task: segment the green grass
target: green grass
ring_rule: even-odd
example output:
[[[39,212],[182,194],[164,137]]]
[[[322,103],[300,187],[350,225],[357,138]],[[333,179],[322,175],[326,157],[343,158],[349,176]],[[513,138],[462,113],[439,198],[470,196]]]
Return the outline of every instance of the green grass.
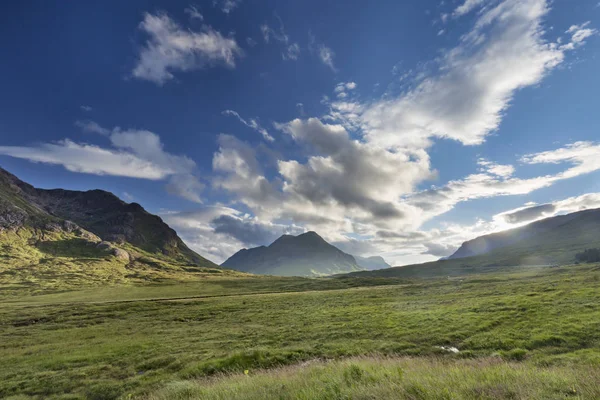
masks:
[[[248,374],[224,376],[218,379],[187,380],[170,382],[166,386],[147,396],[147,400],[189,400],[193,399],[230,400],[297,399],[313,400],[326,399],[441,399],[536,399],[543,400],[573,398],[586,399],[600,399],[600,368],[587,366],[571,367],[560,366],[546,367],[503,361],[498,357],[473,360],[447,360],[436,358],[399,358],[361,357],[334,362],[317,362],[269,371],[257,370],[247,370]]]
[[[290,394],[302,392],[310,382],[290,375],[290,391],[267,386],[261,391],[262,382],[277,382],[276,375],[254,375],[256,371],[316,360],[340,359],[371,354],[405,357],[368,374],[382,377],[397,362],[415,384],[391,383],[382,378],[376,382],[344,387],[345,364],[318,364],[305,372],[314,378],[330,376],[333,387],[339,383],[339,393],[321,398],[343,398],[348,393],[354,393],[352,398],[369,398],[368,393],[423,385],[429,391],[438,383],[453,385],[456,395],[436,398],[502,398],[505,393],[515,393],[512,398],[558,398],[572,383],[582,398],[594,398],[598,388],[584,387],[586,376],[597,377],[600,356],[600,269],[595,264],[554,268],[529,268],[494,274],[474,275],[461,278],[407,281],[369,279],[223,278],[181,285],[113,287],[106,292],[96,289],[32,296],[13,296],[0,303],[0,397],[39,398],[89,398],[94,399],[162,397],[175,393],[182,398],[195,398],[209,380],[216,390],[206,398],[219,398],[217,394],[234,386],[240,375],[222,376],[250,370],[246,397],[240,391],[237,398],[262,398],[278,389]],[[480,397],[467,390],[478,380],[477,362],[490,363],[489,358],[511,362],[490,365],[489,386],[484,380]],[[457,370],[454,380],[438,374],[445,362]],[[439,346],[455,346],[461,351],[456,355],[443,350]],[[486,390],[497,386],[499,395],[486,397]],[[366,359],[358,368],[368,371],[373,363]],[[328,374],[318,374],[318,368],[326,368]],[[419,372],[432,367],[430,375]],[[432,398],[416,394],[412,398]],[[514,370],[514,375],[501,376]]]
[[[28,227],[16,229],[0,233],[0,297],[20,296],[24,293],[37,294],[95,287],[104,288],[116,285],[143,285],[160,283],[193,282],[203,278],[219,277],[248,276],[246,274],[214,267],[210,268],[191,265],[187,262],[181,262],[163,255],[148,253],[127,243],[119,246],[133,256],[133,262],[115,258],[109,250],[96,248],[97,242],[75,232],[70,233],[63,231],[55,232]]]

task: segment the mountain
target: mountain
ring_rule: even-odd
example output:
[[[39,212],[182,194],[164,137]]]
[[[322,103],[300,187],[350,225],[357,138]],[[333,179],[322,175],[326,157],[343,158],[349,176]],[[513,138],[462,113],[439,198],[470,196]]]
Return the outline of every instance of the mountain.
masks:
[[[356,261],[362,269],[367,270],[375,270],[387,268],[391,267],[383,258],[379,256],[364,257],[353,255]]]
[[[0,284],[23,285],[27,282],[35,282],[30,286],[52,285],[56,287],[77,283],[111,283],[138,280],[148,281],[200,273],[221,273],[223,269],[188,248],[174,231],[158,217],[147,212],[138,203],[126,203],[113,194],[102,190],[76,191],[57,189],[38,189],[22,181],[0,167],[0,261]]]
[[[452,258],[421,264],[396,267],[375,271],[366,271],[351,273],[352,276],[403,277],[418,277],[423,278],[453,276],[459,276],[467,274],[490,272],[505,268],[511,268],[528,265],[567,265],[577,262],[576,255],[586,249],[600,248],[600,209],[592,209],[541,220],[519,228],[480,237],[464,243]]]
[[[557,228],[582,215],[587,215],[587,210],[582,213],[575,213],[548,218],[534,222],[525,226],[497,233],[482,236],[463,243],[459,249],[447,259],[451,259],[469,257],[488,253],[492,250],[510,245],[534,236]]]
[[[362,269],[353,256],[343,252],[327,242],[316,233],[311,231],[297,236],[287,235],[282,236],[268,246],[262,246],[250,249],[242,249],[225,261],[221,266],[240,271],[261,274],[288,276],[319,276],[358,271]]]

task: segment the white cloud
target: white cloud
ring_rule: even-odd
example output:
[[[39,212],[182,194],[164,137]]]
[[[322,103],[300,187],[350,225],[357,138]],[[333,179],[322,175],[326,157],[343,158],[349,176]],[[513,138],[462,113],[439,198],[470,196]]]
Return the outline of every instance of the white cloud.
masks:
[[[283,44],[284,46],[281,54],[283,60],[296,60],[299,58],[301,51],[300,47],[298,43],[290,43],[290,38],[285,31],[285,27],[281,18],[275,13],[275,16],[279,23],[279,31],[272,28],[267,24],[263,24],[260,28],[265,43],[270,43],[271,39],[273,39]]]
[[[198,180],[198,178],[191,174],[187,173],[172,175],[165,187],[168,193],[175,195],[196,203],[203,203],[203,202],[199,194],[204,189],[205,185]]]
[[[0,146],[0,154],[36,162],[58,165],[63,165],[68,171],[101,175],[108,175],[157,180],[163,179],[174,172],[167,167],[155,164],[151,161],[145,160],[133,154],[127,152],[102,148],[91,144],[79,144],[66,139],[55,143],[48,143],[30,147],[10,146]]]
[[[135,197],[131,194],[125,191],[122,195],[123,195],[123,199],[128,202],[133,202],[135,199]]]
[[[222,114],[236,117],[240,122],[254,130],[258,132],[262,135],[264,139],[270,142],[274,141],[274,138],[269,134],[267,130],[260,125],[256,119],[250,119],[247,121],[240,116],[236,111],[230,110],[224,110]]]
[[[46,143],[30,147],[7,146],[0,146],[0,154],[25,159],[30,161],[64,166],[68,171],[100,175],[109,175],[154,180],[169,180],[166,187],[168,192],[195,202],[201,202],[198,192],[202,190],[204,185],[194,176],[196,165],[193,160],[185,156],[171,154],[165,150],[160,137],[155,133],[145,130],[123,130],[119,128],[107,129],[92,121],[75,123],[86,132],[98,133],[109,138],[112,148],[106,148],[91,144],[77,143],[67,139],[53,143]]]
[[[482,143],[488,135],[498,129],[504,114],[518,90],[538,83],[564,59],[568,46],[559,46],[544,39],[543,20],[549,9],[545,0],[505,0],[483,10],[478,15],[473,29],[463,36],[458,46],[444,53],[438,60],[439,66],[435,74],[429,74],[416,81],[416,86],[395,98],[389,98],[362,106],[361,121],[367,140],[391,148],[414,146],[425,148],[429,146],[431,137],[449,138],[467,145],[476,145]]]
[[[334,90],[336,93],[343,92],[347,90],[354,90],[357,86],[358,85],[354,82],[342,82],[336,85]]]
[[[487,172],[493,175],[499,176],[500,177],[507,178],[513,175],[515,171],[514,166],[510,165],[503,165],[488,161],[487,159],[480,158],[477,163],[483,168],[479,169],[483,172]]]
[[[562,49],[567,50],[571,50],[576,48],[584,44],[586,39],[598,33],[597,29],[589,28],[590,22],[589,21],[579,25],[572,25],[565,33],[571,34],[571,42],[561,46]]]
[[[213,0],[213,6],[219,7],[225,14],[229,14],[230,13],[242,3],[242,0]]]
[[[556,182],[600,169],[599,145],[587,142],[577,143],[556,150],[527,155],[518,163],[501,164],[485,159],[477,160],[478,171],[429,190],[416,191],[419,186],[437,174],[431,166],[427,150],[435,138],[449,138],[466,145],[477,145],[498,128],[517,90],[537,84],[563,60],[572,43],[582,43],[588,33],[575,34],[588,26],[572,28],[570,43],[561,44],[546,41],[543,22],[549,10],[545,0],[505,0],[482,4],[463,2],[459,12],[468,12],[482,5],[474,19],[473,28],[462,37],[457,46],[441,53],[439,58],[422,70],[404,75],[404,91],[398,95],[388,93],[380,100],[362,102],[350,95],[356,86],[353,82],[337,84],[333,92],[342,99],[333,101],[325,95],[322,104],[330,107],[329,113],[321,118],[296,119],[275,126],[292,137],[304,151],[302,155],[291,159],[279,158],[276,166],[266,172],[261,168],[255,149],[230,137],[222,140],[212,164],[219,177],[212,184],[233,194],[236,202],[241,203],[262,221],[287,221],[317,231],[330,241],[346,243],[360,235],[364,251],[381,252],[392,260],[430,260],[448,252],[463,241],[505,226],[495,221],[480,221],[470,226],[448,224],[426,232],[419,231],[423,223],[452,209],[456,204],[476,199],[527,194]],[[552,174],[523,178],[518,173],[533,163],[565,163],[561,171]],[[309,50],[322,57],[316,38],[309,33]],[[262,31],[267,42],[275,37],[267,26]],[[332,52],[329,58],[331,68],[335,69]]]
[[[297,60],[299,57],[301,51],[299,46],[297,43],[293,43],[287,47],[285,52],[283,53],[282,54],[282,58],[285,60]]]
[[[480,160],[479,164],[484,166],[484,170],[479,173],[470,175],[460,180],[451,181],[442,187],[428,190],[418,193],[407,198],[407,204],[413,207],[418,220],[423,221],[444,213],[453,208],[457,203],[475,199],[502,196],[527,194],[544,187],[552,186],[557,181],[571,178],[600,170],[600,144],[589,142],[577,142],[555,150],[526,155],[520,159],[525,164],[570,164],[570,167],[555,174],[539,176],[525,179],[513,177],[514,167],[500,165]]]
[[[452,16],[457,17],[464,15],[470,12],[484,3],[484,0],[465,0],[461,5],[456,8],[452,14]]]
[[[184,9],[184,12],[189,15],[190,18],[193,19],[197,19],[201,21],[205,20],[204,19],[203,15],[199,12],[196,6],[190,5],[190,6]]]
[[[85,105],[81,105],[80,108],[83,111],[88,112],[92,111],[93,108],[91,106]]]
[[[230,135],[222,134],[218,136],[219,148],[213,157],[213,169],[216,174],[213,178],[212,183],[213,187],[225,190],[236,195],[239,201],[245,204],[256,212],[271,209],[277,205],[280,197],[279,193],[273,184],[265,177],[255,151],[251,146]]]
[[[293,225],[287,225],[268,222],[250,216],[232,208],[220,205],[215,205],[187,212],[177,212],[165,213],[160,216],[174,229],[191,248],[216,262],[221,263],[227,258],[242,248],[269,244],[283,234],[299,234],[304,232],[303,228]]]
[[[138,28],[148,35],[148,40],[142,48],[136,65],[132,72],[134,77],[151,81],[160,86],[174,78],[173,72],[178,71],[184,72],[218,64],[222,64],[229,67],[234,67],[236,57],[240,56],[242,52],[235,39],[223,37],[220,33],[209,27],[204,27],[203,31],[199,33],[184,29],[165,14],[154,15],[146,12],[143,19]]]
[[[75,122],[75,126],[79,127],[81,129],[85,132],[90,133],[94,133],[103,135],[108,136],[111,132],[110,130],[102,127],[100,125],[93,121],[88,120],[86,121],[77,121]]]
[[[330,68],[333,72],[337,72],[337,70],[334,64],[334,60],[335,54],[330,48],[324,45],[321,45],[318,50],[318,55],[323,64],[324,64]]]

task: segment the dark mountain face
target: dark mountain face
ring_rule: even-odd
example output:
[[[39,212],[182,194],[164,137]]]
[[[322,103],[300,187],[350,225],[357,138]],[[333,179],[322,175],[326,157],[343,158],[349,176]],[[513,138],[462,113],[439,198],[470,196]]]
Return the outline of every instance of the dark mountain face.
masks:
[[[128,204],[109,192],[98,190],[92,190],[83,192],[58,189],[48,190],[35,188],[0,168],[0,229],[13,228],[28,224],[42,227],[46,224],[63,220],[71,221],[98,236],[103,240],[122,244],[129,243],[145,251],[152,253],[159,253],[177,260],[195,264],[208,265],[213,264],[189,249],[172,229],[158,217],[147,212],[137,203]]]
[[[297,236],[283,235],[267,247],[263,246],[250,249],[242,249],[227,260],[221,266],[241,271],[254,273],[287,276],[313,276],[328,275],[361,270],[362,269],[353,256],[343,252],[325,241],[316,232],[308,232]]]
[[[463,258],[485,254],[496,249],[518,243],[518,242],[542,233],[548,232],[572,221],[593,210],[588,210],[580,212],[549,218],[543,220],[537,221],[522,227],[493,234],[482,236],[466,242],[453,254],[447,259]]]

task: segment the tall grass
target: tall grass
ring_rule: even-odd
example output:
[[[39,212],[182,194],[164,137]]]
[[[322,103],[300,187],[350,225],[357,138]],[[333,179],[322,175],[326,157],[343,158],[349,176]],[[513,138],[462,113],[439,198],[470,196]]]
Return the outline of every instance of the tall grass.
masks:
[[[543,400],[573,398],[578,399],[600,399],[600,368],[587,366],[567,367],[541,367],[526,363],[505,362],[498,358],[489,358],[474,360],[449,360],[430,358],[400,358],[360,357],[341,361],[308,363],[267,371],[249,371],[245,374],[224,375],[211,379],[173,381],[161,389],[142,398],[149,400],[235,400],[292,399],[321,400],[346,399],[426,399],[430,400],[471,399],[536,399]]]

